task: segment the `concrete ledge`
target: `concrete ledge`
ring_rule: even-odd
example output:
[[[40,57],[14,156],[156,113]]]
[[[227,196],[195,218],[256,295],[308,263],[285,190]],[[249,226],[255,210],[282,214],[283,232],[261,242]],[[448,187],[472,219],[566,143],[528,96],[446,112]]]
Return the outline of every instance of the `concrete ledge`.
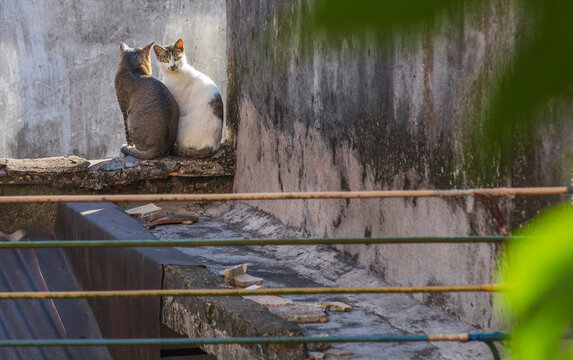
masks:
[[[142,161],[132,156],[101,160],[87,160],[74,155],[35,159],[0,159],[0,196],[13,195],[41,195],[115,193],[224,193],[232,191],[235,168],[235,152],[230,146],[225,146],[212,157],[204,159],[196,159],[169,157],[163,159]],[[0,204],[0,231],[11,232],[32,225],[50,231],[56,219],[56,204]]]
[[[233,177],[235,172],[235,153],[229,146],[225,146],[211,158],[197,159],[170,157],[154,160],[141,160],[131,156],[99,160],[87,160],[74,155],[34,159],[0,159],[0,185],[48,185],[58,188],[75,188],[96,191],[117,187],[121,185],[126,186],[148,180],[168,179],[173,177],[192,178]]]
[[[198,298],[171,298],[95,299],[90,302],[104,337],[159,337],[161,321],[174,331],[182,335],[193,336],[275,336],[302,335],[301,329],[295,324],[283,320],[255,302],[237,297]],[[173,248],[123,248],[71,249],[70,256],[77,278],[85,290],[98,290],[180,288],[208,288],[225,286],[219,276],[199,265],[190,257]],[[56,227],[56,238],[64,240],[157,239],[116,205],[109,203],[63,203],[59,205]],[[285,344],[261,346],[233,345],[204,347],[221,359],[260,359],[262,354],[265,359],[303,359],[305,354],[302,345]],[[143,347],[111,347],[110,351],[116,359],[159,359],[159,348]]]

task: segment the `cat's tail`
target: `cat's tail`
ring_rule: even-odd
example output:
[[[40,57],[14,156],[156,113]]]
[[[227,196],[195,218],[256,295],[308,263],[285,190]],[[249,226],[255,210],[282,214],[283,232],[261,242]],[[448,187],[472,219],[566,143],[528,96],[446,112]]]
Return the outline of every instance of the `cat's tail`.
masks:
[[[177,156],[193,158],[206,158],[212,156],[218,149],[209,146],[199,149],[192,149],[180,147],[175,144],[174,151]]]
[[[166,151],[160,151],[162,150],[157,148],[153,148],[146,150],[139,150],[134,146],[124,144],[120,149],[123,154],[130,155],[140,159],[145,159],[147,160],[160,158],[166,155]]]

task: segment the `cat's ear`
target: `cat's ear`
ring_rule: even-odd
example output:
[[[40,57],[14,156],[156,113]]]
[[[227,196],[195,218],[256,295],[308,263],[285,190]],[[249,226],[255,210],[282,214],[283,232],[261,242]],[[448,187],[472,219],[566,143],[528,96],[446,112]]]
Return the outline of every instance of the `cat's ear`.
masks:
[[[120,48],[120,52],[123,53],[128,49],[129,49],[129,46],[125,43],[121,43]]]
[[[183,42],[183,40],[182,39],[178,39],[175,44],[174,46],[177,50],[182,51],[184,51]]]
[[[150,56],[150,52],[152,47],[154,44],[155,43],[152,43],[148,45],[143,48],[143,49],[145,52],[146,56]]]
[[[166,49],[159,45],[156,44],[152,46],[157,57],[159,57],[165,53]]]

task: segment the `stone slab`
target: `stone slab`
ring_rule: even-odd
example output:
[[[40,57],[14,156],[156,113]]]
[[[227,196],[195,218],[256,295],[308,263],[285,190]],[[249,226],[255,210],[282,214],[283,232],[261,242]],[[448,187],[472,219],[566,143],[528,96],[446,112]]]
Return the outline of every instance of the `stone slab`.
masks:
[[[244,296],[245,299],[249,299],[267,307],[274,306],[293,304],[293,300],[277,295],[253,295],[251,296]]]
[[[79,172],[86,171],[90,164],[90,162],[80,157],[73,155],[67,155],[69,156],[51,157],[32,159],[4,159],[5,167],[8,174],[12,175],[16,174],[41,173],[48,173],[56,175],[67,173]]]
[[[329,311],[344,312],[349,312],[353,309],[350,305],[340,302],[328,302],[320,304],[320,305],[322,309],[325,309]]]
[[[243,274],[238,276],[233,279],[233,282],[236,287],[245,288],[253,285],[257,285],[261,287],[265,287],[264,284],[264,279],[247,274]]]
[[[127,214],[135,218],[138,218],[149,221],[156,220],[162,217],[162,209],[154,204],[150,203],[145,205],[132,208],[126,211]]]
[[[273,313],[288,321],[291,321],[297,323],[324,323],[329,321],[329,319],[325,312],[318,306],[310,304],[289,304],[283,305],[269,307],[269,310]]]

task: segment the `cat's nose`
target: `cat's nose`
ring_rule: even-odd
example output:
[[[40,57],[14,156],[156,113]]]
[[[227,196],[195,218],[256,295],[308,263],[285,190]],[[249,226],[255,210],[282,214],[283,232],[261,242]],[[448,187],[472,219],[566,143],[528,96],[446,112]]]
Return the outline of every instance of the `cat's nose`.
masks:
[[[169,69],[173,71],[176,70],[176,65],[172,65],[174,66],[170,66]]]

